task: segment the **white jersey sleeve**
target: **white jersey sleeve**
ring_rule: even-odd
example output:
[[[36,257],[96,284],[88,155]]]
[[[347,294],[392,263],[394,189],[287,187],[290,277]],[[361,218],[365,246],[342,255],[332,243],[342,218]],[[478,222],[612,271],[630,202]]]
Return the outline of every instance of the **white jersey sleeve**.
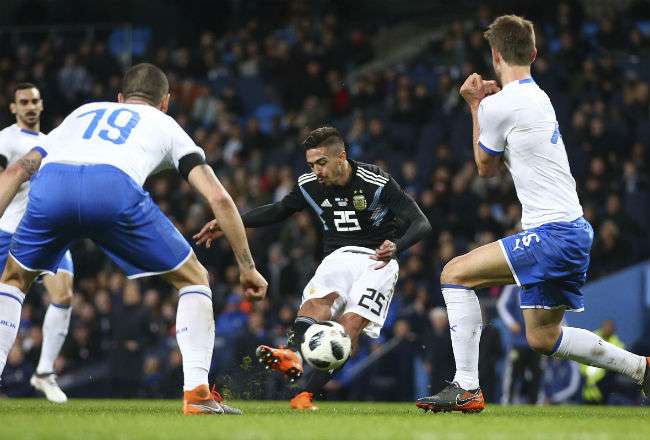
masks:
[[[9,130],[2,130],[0,133],[0,155],[4,157],[7,161],[7,165],[15,161],[15,149],[12,142],[10,142]]]
[[[205,154],[202,148],[196,145],[190,137],[173,118],[169,117],[170,123],[169,122],[171,144],[169,154],[169,159],[172,165],[178,170],[180,159],[192,153],[198,154],[205,160]]]
[[[487,153],[494,156],[499,155],[503,153],[507,144],[507,137],[509,133],[513,128],[515,124],[513,120],[514,116],[512,109],[503,102],[497,95],[484,98],[479,105],[478,116],[479,125],[480,129],[479,142],[480,147]]]
[[[15,124],[0,131],[0,153],[7,161],[7,165],[11,165],[35,147],[42,147],[45,137],[42,133],[20,128]],[[0,230],[9,233],[14,232],[24,213],[27,205],[29,185],[29,182],[25,182],[20,187],[18,191],[0,219]]]

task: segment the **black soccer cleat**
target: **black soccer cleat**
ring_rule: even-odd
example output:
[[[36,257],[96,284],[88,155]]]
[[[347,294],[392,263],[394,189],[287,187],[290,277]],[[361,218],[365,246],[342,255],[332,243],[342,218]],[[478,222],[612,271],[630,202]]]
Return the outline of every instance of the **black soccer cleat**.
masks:
[[[472,390],[466,390],[462,388],[454,381],[438,393],[432,396],[420,398],[416,402],[416,406],[426,411],[431,411],[435,413],[444,412],[459,411],[465,413],[477,413],[482,411],[486,406],[482,392],[480,388]]]

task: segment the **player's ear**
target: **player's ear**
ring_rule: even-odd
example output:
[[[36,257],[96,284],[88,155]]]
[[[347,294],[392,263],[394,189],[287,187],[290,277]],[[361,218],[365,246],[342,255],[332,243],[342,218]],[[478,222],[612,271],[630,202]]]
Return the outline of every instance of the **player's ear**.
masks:
[[[168,92],[163,98],[159,107],[159,108],[162,112],[167,113],[169,107],[170,95]]]
[[[11,112],[11,113],[15,115],[17,111],[17,107],[15,102],[11,102],[9,107]]]
[[[531,61],[530,59],[531,64],[536,60],[537,52],[537,50],[538,49],[534,48],[531,54]]]
[[[118,92],[117,98],[117,102],[120,103],[124,103],[124,97],[122,93],[120,92]]]
[[[500,53],[493,47],[491,49],[491,53],[494,64],[500,64],[502,60]]]

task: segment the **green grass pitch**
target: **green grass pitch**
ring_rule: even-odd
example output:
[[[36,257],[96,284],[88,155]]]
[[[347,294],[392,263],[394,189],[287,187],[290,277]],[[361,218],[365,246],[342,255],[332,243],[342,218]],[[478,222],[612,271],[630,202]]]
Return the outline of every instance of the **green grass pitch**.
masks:
[[[0,439],[85,439],[127,439],[249,439],[253,440],[276,439],[370,439],[405,439],[478,440],[487,439],[548,440],[565,439],[569,440],[650,439],[650,407],[638,408],[567,406],[548,407],[491,405],[481,414],[439,414],[425,413],[408,403],[333,402],[322,403],[319,413],[296,413],[288,409],[288,402],[235,401],[231,403],[244,410],[245,416],[216,416],[184,417],[180,411],[180,401],[138,400],[96,400],[74,399],[65,405],[55,405],[40,399],[0,399]]]

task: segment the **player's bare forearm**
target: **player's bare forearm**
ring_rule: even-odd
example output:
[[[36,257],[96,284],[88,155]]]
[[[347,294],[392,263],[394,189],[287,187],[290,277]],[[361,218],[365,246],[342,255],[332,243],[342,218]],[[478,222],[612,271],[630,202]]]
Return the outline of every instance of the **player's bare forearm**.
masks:
[[[207,200],[220,228],[228,240],[232,248],[240,268],[246,270],[251,270],[255,268],[255,264],[251,254],[243,223],[236,207],[232,199],[228,193],[223,187],[210,167],[206,165],[198,165],[191,170],[188,176],[188,180]]]
[[[472,136],[473,152],[476,164],[479,171],[479,175],[481,175],[481,166],[480,155],[481,153],[479,143],[480,129],[478,117],[478,109],[479,107],[477,103],[476,105],[470,105],[470,110],[472,121]]]
[[[8,166],[5,170],[0,173],[0,216],[3,216],[5,210],[12,200],[22,184],[30,179],[38,170],[40,166],[42,158],[41,154],[37,151],[31,151],[14,163]]]
[[[479,103],[475,105],[470,105],[470,111],[472,119],[472,128],[473,148],[474,158],[477,166],[479,177],[491,177],[497,174],[499,167],[500,159],[489,155],[483,151],[479,145],[480,129],[478,114]]]

